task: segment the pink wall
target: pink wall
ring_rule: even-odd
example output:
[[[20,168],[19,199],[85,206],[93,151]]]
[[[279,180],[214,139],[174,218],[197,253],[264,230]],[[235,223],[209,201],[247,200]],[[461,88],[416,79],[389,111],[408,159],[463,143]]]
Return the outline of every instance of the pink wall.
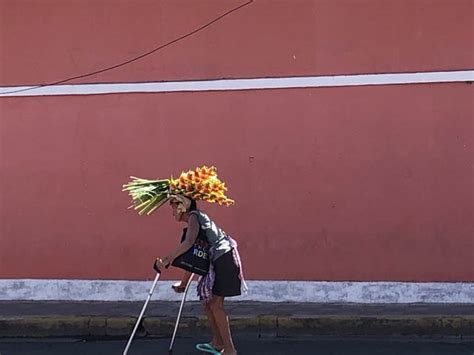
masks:
[[[472,24],[473,2],[469,0],[446,1],[442,0],[397,0],[323,1],[255,0],[254,2],[195,35],[128,66],[75,82],[124,82],[245,77],[290,76],[468,69],[474,66],[474,53],[472,45]],[[114,0],[67,1],[57,0],[29,1],[0,0],[1,27],[0,36],[0,50],[1,54],[0,85],[21,85],[53,82],[111,66],[151,50],[199,27],[246,1],[202,0],[198,1]]]
[[[164,177],[201,164],[215,164],[238,204],[230,209],[202,205],[222,227],[239,240],[249,279],[473,281],[472,257],[474,228],[473,155],[473,93],[471,85],[459,84],[158,94],[135,94],[64,97],[0,98],[0,278],[47,278],[140,279],[150,276],[152,258],[169,250],[179,237],[179,227],[165,208],[151,217],[139,217],[127,209],[130,200],[119,190],[129,176]],[[199,79],[225,77],[253,77],[464,69],[473,67],[474,62],[469,44],[471,2],[394,2],[365,1],[357,2],[314,1],[297,3],[257,1],[206,31],[132,65],[83,81],[106,82]],[[47,82],[105,67],[154,47],[201,25],[239,2],[164,2],[90,2],[78,9],[77,3],[4,1],[0,1],[1,23],[0,84],[11,85]],[[166,276],[173,279],[180,274],[173,270]]]
[[[472,88],[464,84],[405,86],[195,93],[118,95],[2,99],[1,219],[0,277],[105,278],[140,278],[150,274],[149,265],[155,256],[170,249],[180,236],[167,208],[150,217],[139,217],[127,209],[129,198],[119,190],[130,174],[146,177],[164,177],[204,163],[217,165],[238,204],[232,208],[213,208],[203,205],[220,224],[240,241],[249,277],[258,279],[353,280],[474,280],[471,259],[473,247]]]

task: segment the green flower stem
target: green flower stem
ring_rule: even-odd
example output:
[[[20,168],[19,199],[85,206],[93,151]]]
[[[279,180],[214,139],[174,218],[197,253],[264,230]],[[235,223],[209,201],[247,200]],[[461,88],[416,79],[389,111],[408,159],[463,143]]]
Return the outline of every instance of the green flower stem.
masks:
[[[147,215],[149,215],[158,208],[160,207],[170,199],[167,197],[164,198],[159,202],[151,209],[147,212]]]

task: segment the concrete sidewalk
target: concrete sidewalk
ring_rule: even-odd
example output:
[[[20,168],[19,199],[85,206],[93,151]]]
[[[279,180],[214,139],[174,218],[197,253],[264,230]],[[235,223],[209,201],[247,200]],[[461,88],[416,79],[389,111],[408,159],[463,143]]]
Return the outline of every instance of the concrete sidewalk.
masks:
[[[284,337],[308,335],[376,335],[474,336],[474,304],[336,304],[228,302],[226,308],[231,319],[231,325],[234,332],[250,332],[262,337]],[[0,337],[127,337],[131,332],[142,306],[144,302],[106,302],[0,301]],[[178,302],[150,302],[137,336],[145,337],[150,336],[169,337],[172,333],[179,306]],[[210,333],[200,302],[188,302],[184,308],[179,331],[180,336],[203,334]]]

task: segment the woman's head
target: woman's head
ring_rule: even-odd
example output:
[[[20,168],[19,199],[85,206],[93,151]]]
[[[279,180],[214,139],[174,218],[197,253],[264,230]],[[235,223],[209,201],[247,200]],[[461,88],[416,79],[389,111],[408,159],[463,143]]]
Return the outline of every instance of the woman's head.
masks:
[[[188,221],[189,212],[197,209],[196,201],[190,198],[184,196],[178,195],[172,195],[170,199],[170,207],[171,205],[173,215],[177,221]]]

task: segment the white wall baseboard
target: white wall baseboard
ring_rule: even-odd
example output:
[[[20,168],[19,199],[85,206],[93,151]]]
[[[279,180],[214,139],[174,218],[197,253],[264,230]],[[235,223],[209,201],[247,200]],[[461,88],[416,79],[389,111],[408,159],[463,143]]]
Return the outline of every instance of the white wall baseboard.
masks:
[[[287,302],[346,303],[460,303],[474,304],[474,283],[460,282],[431,282],[427,283],[409,282],[332,282],[310,281],[247,281],[250,291],[244,296],[228,298],[234,301]],[[40,300],[81,301],[144,301],[153,281],[101,280],[69,280],[47,279],[0,279],[0,300]],[[175,301],[180,300],[181,295],[174,293],[170,287],[173,281],[159,281],[152,300]],[[196,281],[193,281],[188,296],[188,300],[197,300],[196,289]]]

